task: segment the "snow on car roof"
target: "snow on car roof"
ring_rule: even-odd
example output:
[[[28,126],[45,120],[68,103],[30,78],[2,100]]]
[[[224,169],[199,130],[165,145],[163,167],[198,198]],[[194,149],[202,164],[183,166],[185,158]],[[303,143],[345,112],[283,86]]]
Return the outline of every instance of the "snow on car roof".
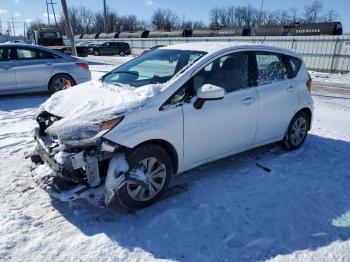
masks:
[[[209,53],[213,53],[221,50],[239,48],[247,48],[260,49],[278,52],[289,54],[295,56],[301,56],[293,50],[262,44],[254,44],[243,42],[192,42],[190,43],[184,43],[171,45],[164,47],[159,48],[161,49],[176,50],[182,50],[201,51]]]

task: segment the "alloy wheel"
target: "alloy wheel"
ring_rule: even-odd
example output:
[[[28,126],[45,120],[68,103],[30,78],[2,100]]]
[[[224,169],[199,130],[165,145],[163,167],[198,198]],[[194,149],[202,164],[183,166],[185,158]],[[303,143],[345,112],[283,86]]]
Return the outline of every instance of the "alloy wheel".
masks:
[[[292,127],[291,130],[290,140],[294,146],[296,146],[303,142],[307,132],[307,122],[304,117],[300,117],[298,118],[297,118]]]
[[[137,164],[135,168],[130,171],[130,173],[134,173],[141,172],[141,175],[145,176],[148,183],[148,187],[147,189],[143,187],[137,183],[132,181],[128,181],[126,186],[129,196],[133,199],[137,201],[146,201],[151,199],[155,197],[162,189],[166,180],[166,168],[164,164],[163,164],[154,157],[150,157],[142,160]]]

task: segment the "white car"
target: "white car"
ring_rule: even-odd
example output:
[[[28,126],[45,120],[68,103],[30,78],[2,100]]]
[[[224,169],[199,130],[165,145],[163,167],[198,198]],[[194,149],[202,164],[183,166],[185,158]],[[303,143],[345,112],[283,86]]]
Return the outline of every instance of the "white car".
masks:
[[[313,102],[310,92],[311,80],[301,56],[294,51],[263,45],[220,43],[187,43],[164,47],[138,57],[108,73],[99,81],[91,81],[54,94],[42,107],[42,111],[37,118],[40,127],[36,129],[37,148],[32,156],[32,160],[37,163],[44,162],[56,173],[55,182],[62,191],[67,190],[74,195],[70,199],[76,198],[82,191],[105,187],[105,203],[108,204],[115,196],[126,206],[139,208],[152,204],[165,192],[172,176],[203,164],[263,145],[279,141],[288,149],[296,149],[302,145],[311,126],[313,110]]]

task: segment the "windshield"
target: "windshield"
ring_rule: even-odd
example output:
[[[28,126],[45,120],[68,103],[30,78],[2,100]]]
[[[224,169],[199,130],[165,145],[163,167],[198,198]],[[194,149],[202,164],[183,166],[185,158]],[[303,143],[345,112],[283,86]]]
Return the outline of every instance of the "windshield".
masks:
[[[138,87],[150,84],[164,83],[168,81],[178,72],[187,65],[191,65],[206,54],[205,52],[193,51],[160,49],[140,56],[129,62],[117,68],[104,76],[102,81],[108,83],[117,83],[129,85],[133,87]]]

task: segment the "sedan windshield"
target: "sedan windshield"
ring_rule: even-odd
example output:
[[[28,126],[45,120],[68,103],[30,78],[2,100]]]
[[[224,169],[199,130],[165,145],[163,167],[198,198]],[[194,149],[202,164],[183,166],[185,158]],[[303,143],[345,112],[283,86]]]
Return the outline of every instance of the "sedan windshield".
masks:
[[[122,84],[126,84],[134,87],[138,87],[150,84],[164,83],[168,81],[178,72],[186,66],[192,64],[206,54],[205,52],[193,51],[159,49],[138,57],[127,63],[117,68],[104,76],[102,81],[107,83]]]

